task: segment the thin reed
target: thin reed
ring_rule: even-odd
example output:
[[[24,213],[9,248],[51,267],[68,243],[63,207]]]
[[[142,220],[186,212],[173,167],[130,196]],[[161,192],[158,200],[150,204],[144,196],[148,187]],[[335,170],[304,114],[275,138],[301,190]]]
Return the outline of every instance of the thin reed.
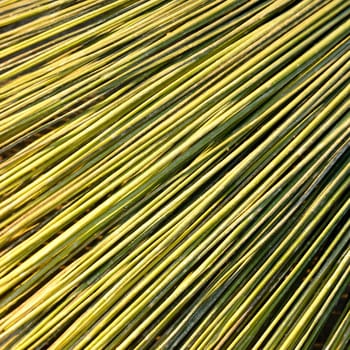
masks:
[[[350,349],[350,337],[350,0],[81,0],[0,0],[0,349],[79,349],[90,350],[113,349],[279,349]]]

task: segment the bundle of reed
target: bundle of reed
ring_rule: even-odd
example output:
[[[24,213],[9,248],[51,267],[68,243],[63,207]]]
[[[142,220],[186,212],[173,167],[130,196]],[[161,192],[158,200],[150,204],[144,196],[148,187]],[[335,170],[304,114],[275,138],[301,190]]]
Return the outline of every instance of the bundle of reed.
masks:
[[[350,195],[350,16],[350,0],[72,0],[0,0],[0,349],[269,349],[348,349],[350,340]]]

